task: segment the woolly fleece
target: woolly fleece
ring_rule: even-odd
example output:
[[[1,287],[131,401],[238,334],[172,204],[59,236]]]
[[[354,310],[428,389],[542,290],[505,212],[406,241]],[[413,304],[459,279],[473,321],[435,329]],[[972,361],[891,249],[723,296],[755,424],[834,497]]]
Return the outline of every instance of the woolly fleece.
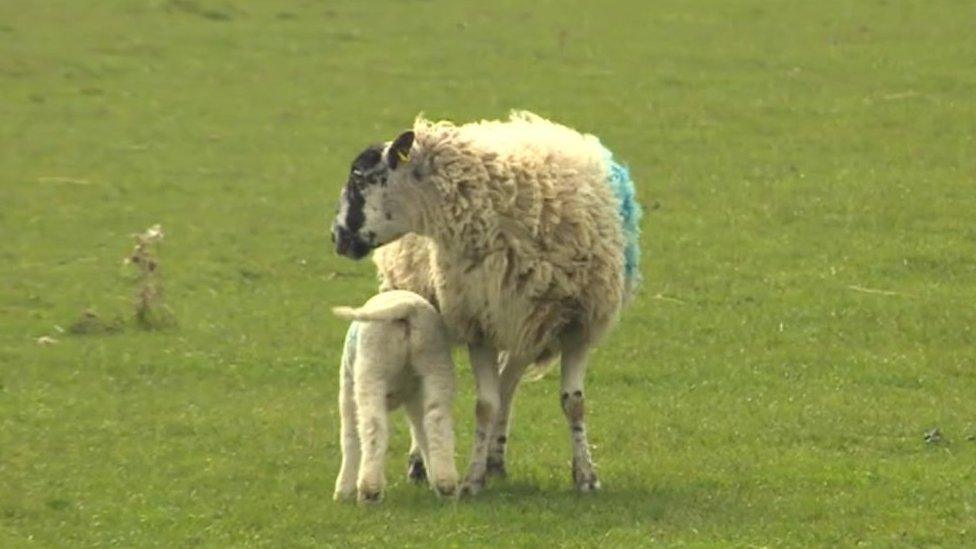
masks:
[[[598,139],[526,112],[514,112],[507,121],[484,121],[457,126],[447,122],[432,122],[419,117],[413,127],[416,137],[409,160],[424,184],[434,186],[433,199],[423,206],[424,224],[421,234],[409,234],[376,250],[374,257],[383,289],[406,289],[419,294],[438,306],[454,336],[465,343],[486,343],[528,361],[543,360],[558,353],[559,337],[570,329],[593,344],[612,326],[633,285],[625,281],[625,248],[637,238],[626,236],[621,212],[627,203],[637,213],[636,203],[619,200],[608,182],[620,176]]]

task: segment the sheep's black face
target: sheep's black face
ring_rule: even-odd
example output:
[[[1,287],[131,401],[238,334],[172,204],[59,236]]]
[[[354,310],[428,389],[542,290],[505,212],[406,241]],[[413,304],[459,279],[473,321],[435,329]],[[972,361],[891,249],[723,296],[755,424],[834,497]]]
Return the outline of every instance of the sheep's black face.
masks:
[[[353,161],[347,181],[341,195],[335,219],[332,226],[332,238],[338,253],[354,259],[360,259],[368,254],[376,245],[376,233],[368,230],[364,231],[367,219],[367,198],[386,185],[389,170],[382,160],[383,146],[373,145],[366,149]]]
[[[352,163],[347,182],[342,192],[335,219],[332,225],[332,239],[339,254],[358,260],[366,256],[375,248],[396,239],[410,230],[409,217],[404,202],[410,199],[410,193],[406,187],[404,170],[400,170],[413,142],[413,132],[407,132],[399,137],[388,147],[373,145],[361,152]]]

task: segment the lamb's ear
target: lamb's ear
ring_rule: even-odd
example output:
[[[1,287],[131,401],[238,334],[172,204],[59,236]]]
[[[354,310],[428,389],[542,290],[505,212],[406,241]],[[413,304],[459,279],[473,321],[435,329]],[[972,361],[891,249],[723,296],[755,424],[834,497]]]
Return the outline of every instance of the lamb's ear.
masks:
[[[387,156],[387,163],[391,169],[396,169],[400,163],[409,161],[410,151],[414,141],[415,136],[413,131],[406,131],[401,134],[394,140],[389,149]]]

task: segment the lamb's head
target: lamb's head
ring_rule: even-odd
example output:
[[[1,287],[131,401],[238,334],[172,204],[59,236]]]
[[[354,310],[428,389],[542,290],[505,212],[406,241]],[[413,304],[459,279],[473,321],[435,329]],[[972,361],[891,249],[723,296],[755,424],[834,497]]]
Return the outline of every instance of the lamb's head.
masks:
[[[411,151],[414,141],[414,132],[408,131],[403,133],[388,145],[374,145],[367,148],[358,155],[352,164],[347,182],[343,189],[332,228],[332,239],[339,254],[355,259],[362,259],[375,248],[392,241],[409,232],[416,231],[420,222],[418,203],[421,199],[417,190],[419,171],[411,167]]]

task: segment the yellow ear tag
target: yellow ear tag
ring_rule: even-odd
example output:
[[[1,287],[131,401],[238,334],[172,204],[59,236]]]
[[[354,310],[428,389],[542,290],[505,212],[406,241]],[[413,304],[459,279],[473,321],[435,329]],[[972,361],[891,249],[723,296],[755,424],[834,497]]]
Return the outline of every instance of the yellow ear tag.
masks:
[[[402,162],[406,162],[410,159],[408,154],[398,150],[397,153],[398,159]]]

